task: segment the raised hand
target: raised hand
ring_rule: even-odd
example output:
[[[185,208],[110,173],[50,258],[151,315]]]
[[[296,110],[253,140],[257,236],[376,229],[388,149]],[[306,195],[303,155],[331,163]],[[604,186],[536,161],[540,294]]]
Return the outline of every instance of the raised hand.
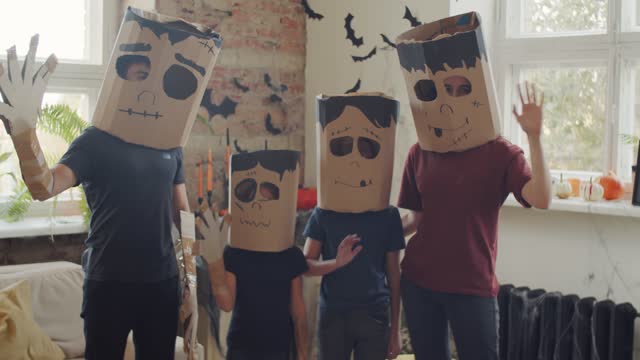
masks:
[[[31,38],[29,50],[21,68],[18,62],[15,45],[7,50],[7,69],[0,67],[0,89],[4,102],[0,104],[0,116],[8,133],[13,136],[35,128],[45,90],[52,73],[56,68],[57,60],[54,54],[50,55],[46,62],[36,70],[35,65],[36,54],[39,38],[37,34]]]
[[[223,257],[224,247],[228,243],[229,233],[230,216],[225,216],[224,218],[217,216],[211,208],[206,207],[206,210],[196,219],[196,227],[200,233],[204,238],[204,240],[199,241],[200,253],[207,261],[209,264],[213,264]]]
[[[513,106],[513,113],[524,132],[531,137],[540,137],[542,129],[542,124],[543,120],[542,109],[544,102],[544,93],[541,92],[539,105],[535,86],[526,82],[524,84],[526,91],[526,98],[520,85],[518,85],[518,92],[521,104],[521,114],[518,114],[516,105]]]
[[[345,237],[342,241],[338,247],[338,250],[336,258],[336,266],[341,267],[351,262],[356,255],[362,250],[362,245],[358,244],[361,239],[355,234],[350,234]]]

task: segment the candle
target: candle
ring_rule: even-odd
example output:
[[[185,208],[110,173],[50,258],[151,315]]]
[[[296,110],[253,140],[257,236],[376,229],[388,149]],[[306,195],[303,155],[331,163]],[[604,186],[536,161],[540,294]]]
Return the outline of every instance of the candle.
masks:
[[[268,142],[265,138],[264,144],[265,146],[265,150],[268,150]]]
[[[211,193],[213,189],[213,160],[212,151],[209,147],[208,156],[207,179],[207,193]]]
[[[197,163],[198,183],[198,190],[197,188],[198,195],[198,199],[202,199],[203,197],[203,183],[202,185],[203,179],[202,168],[200,162]]]
[[[230,139],[229,130],[227,127],[226,136],[226,141],[227,141],[225,157],[225,173],[227,177],[230,173],[230,166],[229,168],[230,162],[231,151],[230,148]]]

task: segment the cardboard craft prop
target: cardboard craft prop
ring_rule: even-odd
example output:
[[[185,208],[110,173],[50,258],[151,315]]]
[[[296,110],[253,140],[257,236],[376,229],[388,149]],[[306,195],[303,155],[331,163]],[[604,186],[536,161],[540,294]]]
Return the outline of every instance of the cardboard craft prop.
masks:
[[[389,206],[389,202],[393,169],[396,127],[397,123],[399,102],[380,93],[352,93],[344,95],[330,96],[321,95],[317,97],[317,121],[318,167],[318,207],[327,210],[354,213],[382,210]]]
[[[231,178],[229,190],[230,198],[230,212],[232,221],[230,231],[230,247],[253,251],[276,252],[282,251],[293,246],[296,214],[297,191],[298,187],[300,166],[300,152],[288,150],[264,150],[233,155],[230,160],[231,170]]]
[[[181,231],[180,251],[177,252],[178,256],[178,262],[181,266],[182,284],[182,292],[183,298],[181,304],[179,313],[180,317],[180,323],[182,327],[184,342],[184,351],[187,355],[187,360],[193,360],[197,359],[197,331],[198,315],[197,292],[197,284],[196,261],[194,252],[195,230],[195,221],[194,214],[184,211],[180,211]]]
[[[223,259],[224,249],[228,243],[229,235],[229,219],[216,216],[216,211],[211,209],[205,201],[201,210],[201,214],[196,221],[196,227],[203,239],[197,242],[198,253],[206,260],[212,289],[217,294],[220,290],[226,288],[224,263]]]
[[[127,142],[159,149],[168,149],[182,146],[186,143],[222,44],[221,37],[210,29],[197,24],[188,23],[182,20],[144,11],[130,7],[125,14],[107,70],[93,118],[93,125]]]
[[[497,138],[500,130],[500,117],[496,101],[496,94],[486,50],[479,17],[476,12],[456,16],[419,26],[402,34],[396,39],[397,49],[406,83],[419,142],[422,149],[441,153],[467,150],[484,144]]]
[[[31,39],[29,50],[22,65],[18,63],[15,45],[7,51],[7,70],[0,66],[0,92],[3,101],[0,105],[0,116],[7,132],[11,137],[19,160],[23,178],[34,199],[43,200],[50,197],[53,191],[53,178],[40,147],[36,132],[36,125],[47,83],[57,64],[57,60],[54,55],[50,55],[46,62],[38,68],[34,67],[39,37],[36,33]]]

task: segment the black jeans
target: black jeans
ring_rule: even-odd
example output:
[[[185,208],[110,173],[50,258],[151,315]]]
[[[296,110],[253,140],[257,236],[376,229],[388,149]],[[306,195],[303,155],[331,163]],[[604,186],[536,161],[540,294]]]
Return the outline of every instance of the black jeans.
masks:
[[[133,338],[137,360],[173,360],[178,326],[180,295],[177,276],[170,279],[153,283],[130,283],[126,282],[85,280],[83,297],[82,314],[86,341],[85,358],[89,360],[106,359],[123,359],[129,331],[133,331]]]
[[[403,277],[401,281],[403,303],[410,337],[416,360],[451,360],[449,344],[449,327],[451,328],[460,360],[498,360],[498,322],[499,315],[496,298],[435,292],[418,286]]]
[[[288,351],[284,352],[267,353],[260,351],[255,351],[244,349],[229,348],[227,355],[227,360],[288,360],[291,358]]]
[[[389,321],[388,308],[382,306],[377,309],[361,309],[342,312],[320,309],[319,314],[318,336],[319,342],[319,360],[349,360],[353,351],[354,360],[382,360],[386,359],[389,337]]]

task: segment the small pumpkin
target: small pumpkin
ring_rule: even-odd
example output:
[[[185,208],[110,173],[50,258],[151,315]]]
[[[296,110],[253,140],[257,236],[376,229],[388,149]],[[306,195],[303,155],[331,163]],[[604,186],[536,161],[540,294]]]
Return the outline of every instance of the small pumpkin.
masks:
[[[567,182],[571,184],[572,189],[572,193],[571,196],[578,197],[581,195],[581,183],[580,179],[574,178],[569,178],[571,179],[567,179]]]
[[[589,201],[599,201],[603,199],[604,195],[604,188],[598,183],[593,181],[593,178],[591,178],[589,183],[585,184],[582,188],[582,196],[584,200]]]
[[[314,187],[307,188],[302,188],[298,189],[297,204],[297,210],[309,210],[314,208],[317,204],[317,189]]]
[[[597,182],[604,188],[604,200],[616,200],[622,198],[624,195],[625,190],[621,180],[617,177],[615,173],[611,171],[609,171],[608,175],[600,177]]]
[[[570,197],[573,193],[573,189],[571,184],[567,182],[564,182],[562,173],[560,176],[560,180],[558,183],[554,184],[555,194],[558,198],[562,199],[566,199]]]

